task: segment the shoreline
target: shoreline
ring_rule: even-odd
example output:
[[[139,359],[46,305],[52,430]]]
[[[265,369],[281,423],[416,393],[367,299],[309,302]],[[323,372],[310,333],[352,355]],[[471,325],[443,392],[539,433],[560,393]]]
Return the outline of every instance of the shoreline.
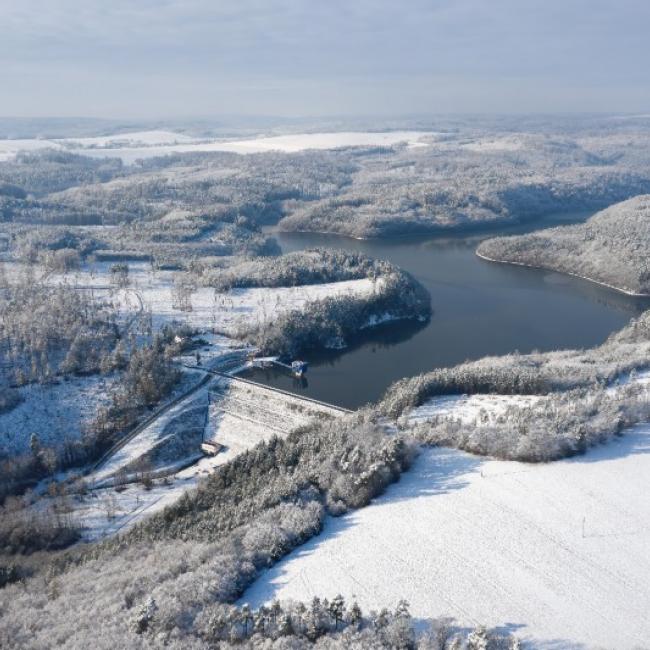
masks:
[[[632,297],[646,298],[650,298],[650,293],[640,293],[632,291],[586,276],[566,271],[535,265],[512,261],[495,259],[480,253],[476,250],[475,255],[479,258],[489,262],[517,266],[534,269],[550,271],[584,280],[613,290]]]
[[[348,234],[332,231],[293,229],[286,230],[279,227],[279,223],[265,226],[262,230],[268,234],[278,234],[321,235],[359,241],[384,243],[410,241],[427,241],[435,239],[478,237],[495,233],[508,236],[508,229],[526,226],[540,223],[542,228],[582,223],[585,218],[594,214],[594,210],[585,210],[522,216],[514,220],[499,219],[478,223],[474,222],[445,226],[439,226],[390,236],[380,235],[368,235],[364,236]],[[569,217],[557,223],[541,224],[550,216]]]

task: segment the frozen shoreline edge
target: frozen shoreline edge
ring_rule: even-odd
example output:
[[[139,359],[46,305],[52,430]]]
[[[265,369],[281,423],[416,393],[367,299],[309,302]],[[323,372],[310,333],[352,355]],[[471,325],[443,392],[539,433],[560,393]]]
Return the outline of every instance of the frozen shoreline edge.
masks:
[[[573,277],[593,283],[633,297],[650,298],[650,293],[639,293],[582,275],[556,269],[513,261],[491,258],[475,250],[475,255],[481,259],[491,262],[529,268],[549,271]]]

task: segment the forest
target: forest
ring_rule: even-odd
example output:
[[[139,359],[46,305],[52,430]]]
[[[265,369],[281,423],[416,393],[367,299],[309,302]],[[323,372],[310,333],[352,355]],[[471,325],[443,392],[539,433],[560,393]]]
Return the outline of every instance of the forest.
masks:
[[[503,411],[494,412],[485,407],[473,421],[468,422],[449,415],[434,416],[422,423],[406,425],[416,438],[425,444],[449,446],[483,456],[537,463],[553,461],[585,453],[589,448],[606,442],[636,424],[647,421],[650,414],[647,389],[632,384],[613,393],[601,385],[548,394],[531,403],[511,404]]]
[[[374,286],[372,295],[363,297],[348,296],[332,297],[310,302],[304,309],[291,311],[270,322],[242,332],[242,336],[252,343],[264,353],[281,355],[288,358],[321,348],[340,349],[347,347],[352,339],[363,329],[371,327],[373,323],[406,319],[425,321],[431,316],[431,302],[427,291],[409,274],[396,268],[391,272],[381,276]]]
[[[482,242],[476,253],[490,260],[548,269],[578,276],[605,284],[624,292],[641,295],[650,295],[650,200],[650,195],[644,194],[611,206],[591,217],[585,223],[542,230],[526,235],[494,238]]]
[[[397,268],[386,261],[373,259],[361,254],[324,249],[313,249],[288,253],[278,257],[262,257],[243,259],[239,261],[216,261],[212,267],[196,269],[198,277],[195,282],[212,287],[221,292],[228,291],[233,288],[294,286],[316,284],[365,278],[376,279],[380,276],[397,272]]]
[[[396,148],[393,153],[381,152],[357,158],[358,169],[351,182],[333,196],[310,202],[297,202],[279,224],[285,230],[328,232],[363,238],[374,237],[384,238],[414,233],[434,233],[487,228],[514,222],[536,219],[552,213],[594,210],[648,191],[650,177],[647,154],[640,143],[647,138],[625,140],[618,134],[549,133],[505,131],[470,139],[448,134],[433,139],[430,147]]]
[[[0,162],[0,220],[4,222],[2,229],[13,237],[26,224],[48,227],[74,226],[96,234],[100,248],[127,251],[137,250],[179,264],[189,256],[258,253],[271,250],[272,243],[259,230],[262,225],[277,224],[284,230],[329,232],[358,237],[390,237],[398,235],[484,228],[543,217],[548,213],[594,210],[650,191],[649,133],[643,123],[578,124],[573,122],[527,123],[513,119],[505,124],[470,122],[463,128],[451,124],[448,131],[432,133],[421,146],[345,147],[340,149],[258,153],[245,155],[224,152],[174,153],[125,164],[118,158],[97,158],[59,150],[34,151]]]

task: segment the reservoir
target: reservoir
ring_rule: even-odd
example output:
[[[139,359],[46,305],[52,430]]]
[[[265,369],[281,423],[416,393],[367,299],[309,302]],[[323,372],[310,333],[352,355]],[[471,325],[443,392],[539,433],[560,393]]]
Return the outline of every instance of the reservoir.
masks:
[[[305,377],[298,379],[278,368],[252,370],[243,375],[256,381],[352,409],[379,399],[394,381],[440,367],[449,366],[491,355],[590,347],[602,343],[610,333],[621,328],[633,317],[650,307],[650,299],[631,297],[592,283],[558,273],[488,262],[477,257],[474,252],[481,240],[495,235],[527,232],[541,227],[581,221],[591,215],[581,214],[549,218],[542,221],[479,234],[388,241],[374,240],[357,240],[331,235],[273,232],[284,253],[314,247],[356,251],[389,261],[409,272],[427,289],[431,297],[433,315],[426,324],[407,321],[387,323],[364,331],[343,350],[312,353],[305,358],[311,364]]]

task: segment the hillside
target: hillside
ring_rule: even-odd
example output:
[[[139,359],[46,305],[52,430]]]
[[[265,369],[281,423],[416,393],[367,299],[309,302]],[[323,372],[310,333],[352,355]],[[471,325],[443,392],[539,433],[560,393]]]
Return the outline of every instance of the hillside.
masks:
[[[650,195],[645,194],[614,205],[596,214],[583,224],[552,228],[520,236],[499,237],[483,241],[477,250],[477,254],[489,260],[548,269],[579,276],[592,281],[608,285],[622,292],[639,295],[650,295]]]
[[[648,191],[647,157],[642,149],[645,135],[623,141],[618,135],[601,131],[597,137],[586,137],[578,132],[545,134],[517,131],[513,127],[507,132],[444,134],[430,137],[426,146],[398,148],[388,151],[358,152],[353,159],[356,167],[348,182],[332,195],[292,203],[279,225],[286,231],[326,232],[361,238],[389,238],[397,235],[437,233],[486,228],[540,218],[550,214],[602,209],[611,204]]]
[[[645,578],[650,567],[647,551],[647,530],[650,514],[643,488],[648,465],[649,425],[634,427],[623,438],[573,460],[533,467],[527,464],[486,459],[444,448],[426,449],[411,471],[367,508],[327,521],[321,534],[266,572],[242,598],[254,608],[276,599],[310,600],[314,595],[330,598],[341,592],[346,598],[356,598],[361,608],[378,610],[392,604],[397,593],[408,600],[414,617],[427,618],[432,610],[472,626],[477,621],[514,628],[526,648],[643,647],[650,631],[650,624],[639,605],[650,597]]]
[[[326,232],[363,238],[478,229],[543,217],[548,214],[596,210],[650,190],[649,132],[646,125],[606,121],[588,126],[560,120],[536,125],[512,118],[503,122],[477,121],[437,122],[427,130],[298,133],[241,140],[189,139],[180,133],[157,130],[80,139],[2,141],[0,148],[0,221],[4,232],[37,225],[41,228],[111,226],[97,234],[105,249],[142,251],[154,257],[176,262],[183,257],[179,242],[196,248],[195,255],[258,254],[272,249],[259,228],[277,222],[284,231]]]
[[[376,610],[408,598],[416,622],[434,615],[447,617],[448,637],[483,621],[533,643],[532,647],[576,647],[580,644],[633,648],[647,635],[647,623],[639,604],[647,601],[647,565],[643,542],[648,520],[647,506],[639,491],[647,471],[647,373],[639,372],[635,380],[607,387],[589,417],[608,420],[610,414],[623,424],[625,436],[567,461],[536,465],[490,459],[442,448],[427,450],[406,475],[413,458],[413,429],[396,432],[373,410],[321,421],[261,443],[220,466],[186,495],[114,539],[54,556],[30,577],[25,556],[13,556],[23,582],[4,587],[6,607],[0,612],[0,645],[18,640],[20,647],[41,648],[51,640],[66,647],[228,647],[228,640],[246,647],[260,647],[265,635],[277,638],[275,622],[266,623],[266,605],[252,613],[262,624],[250,627],[251,609],[241,598],[256,607],[277,595],[285,604],[268,606],[281,613],[289,598],[334,598],[339,590],[349,603],[353,597],[370,616],[361,625],[360,635],[383,634],[391,614]],[[351,634],[318,614],[323,601],[296,604],[286,628],[295,644],[263,646],[306,648],[317,638],[320,647],[416,647],[390,639],[327,638],[327,634]],[[573,366],[606,366],[629,346],[646,361],[650,313],[645,314],[594,351],[554,353],[546,359],[553,375],[567,375]],[[433,428],[444,410],[428,404],[410,413]],[[153,498],[162,498],[173,489],[162,484],[152,487]],[[521,356],[508,375],[518,376],[516,365],[530,367],[533,359]],[[621,370],[637,366],[629,349]],[[625,409],[631,399],[646,411]],[[136,500],[130,487],[123,499]],[[472,646],[513,648],[517,645]],[[290,553],[305,543],[304,552]]]

